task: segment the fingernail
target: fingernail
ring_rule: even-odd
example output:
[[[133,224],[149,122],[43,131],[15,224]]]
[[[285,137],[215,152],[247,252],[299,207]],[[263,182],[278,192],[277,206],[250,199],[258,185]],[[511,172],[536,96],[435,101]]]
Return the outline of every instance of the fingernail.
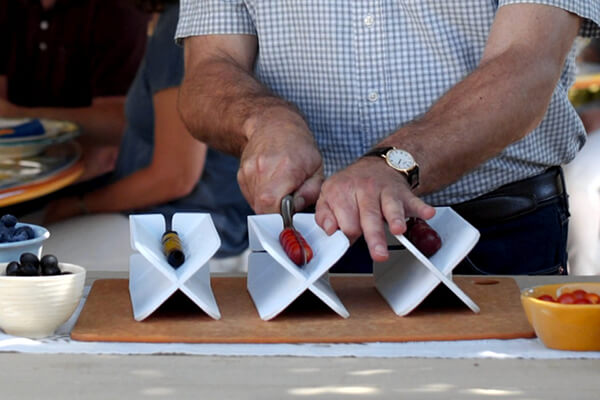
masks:
[[[329,232],[329,231],[333,229],[333,225],[334,225],[332,220],[330,219],[325,219],[324,223],[323,223],[325,231]]]
[[[402,219],[398,219],[400,218],[393,220],[393,225],[397,227],[400,227],[404,225],[405,223],[406,222]]]
[[[383,256],[387,255],[387,247],[381,244],[379,244],[375,246],[375,253],[379,255]]]

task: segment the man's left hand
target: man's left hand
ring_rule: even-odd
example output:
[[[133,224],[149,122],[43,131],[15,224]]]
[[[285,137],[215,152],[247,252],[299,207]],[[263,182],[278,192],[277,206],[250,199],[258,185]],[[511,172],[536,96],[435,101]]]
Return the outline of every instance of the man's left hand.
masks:
[[[406,217],[417,217],[429,220],[435,213],[435,209],[423,201],[413,193],[405,177],[387,166],[383,160],[375,158],[361,158],[350,166],[327,179],[321,187],[321,193],[317,202],[315,218],[318,224],[331,236],[338,228],[353,242],[362,234],[367,242],[372,259],[378,262],[387,260],[388,254],[384,223],[387,222],[391,233],[395,235],[403,234],[406,230]]]

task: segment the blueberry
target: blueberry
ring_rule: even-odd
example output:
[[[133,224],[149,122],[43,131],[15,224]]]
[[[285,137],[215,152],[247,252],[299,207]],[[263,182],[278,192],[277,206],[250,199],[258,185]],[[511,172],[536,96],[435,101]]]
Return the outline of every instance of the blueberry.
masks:
[[[33,230],[30,226],[24,225],[23,226],[17,227],[14,232],[13,234],[13,238],[19,235],[19,237],[23,237],[26,239],[19,239],[22,240],[26,240],[31,239],[35,237],[35,234]],[[16,241],[18,240],[13,240]]]
[[[26,252],[27,253],[22,253],[19,260],[22,266],[25,265],[31,265],[35,267],[37,269],[41,263],[36,255],[32,253]]]
[[[39,269],[35,266],[31,264],[21,264],[19,271],[21,276],[38,276],[39,274]]]
[[[16,232],[12,237],[12,242],[18,242],[28,240],[29,238],[26,231],[21,231],[20,232]]]
[[[14,227],[17,222],[17,218],[14,216],[10,214],[5,214],[0,218],[0,222],[1,222],[7,227]]]
[[[0,235],[4,241],[5,242],[12,242],[13,240],[13,234],[16,228],[12,227],[8,228],[1,224],[0,225]]]
[[[27,234],[29,239],[32,239],[36,237],[34,230],[29,226],[27,225],[22,227]]]
[[[7,265],[5,272],[7,276],[17,276],[20,268],[20,264],[14,260]]]

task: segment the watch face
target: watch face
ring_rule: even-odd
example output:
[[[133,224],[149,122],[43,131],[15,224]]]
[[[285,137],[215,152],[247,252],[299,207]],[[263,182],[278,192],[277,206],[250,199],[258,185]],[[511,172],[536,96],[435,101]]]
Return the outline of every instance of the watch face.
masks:
[[[393,168],[401,170],[409,170],[415,166],[415,162],[412,156],[408,152],[398,149],[392,149],[387,153],[386,158],[388,162]]]

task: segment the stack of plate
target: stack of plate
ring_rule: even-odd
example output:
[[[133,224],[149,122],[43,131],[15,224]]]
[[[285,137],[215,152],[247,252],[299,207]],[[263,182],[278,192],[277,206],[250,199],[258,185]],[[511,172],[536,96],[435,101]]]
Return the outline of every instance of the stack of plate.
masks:
[[[45,119],[12,119],[0,118],[0,157],[4,158],[7,157],[19,158],[33,156],[41,153],[49,146],[54,144],[67,142],[79,135],[80,131],[79,127],[75,124],[71,122]]]
[[[80,133],[79,127],[72,122],[43,119],[12,119],[0,118],[0,206],[11,204],[45,194],[64,186],[75,180],[82,173],[81,156],[81,148],[74,140]]]

